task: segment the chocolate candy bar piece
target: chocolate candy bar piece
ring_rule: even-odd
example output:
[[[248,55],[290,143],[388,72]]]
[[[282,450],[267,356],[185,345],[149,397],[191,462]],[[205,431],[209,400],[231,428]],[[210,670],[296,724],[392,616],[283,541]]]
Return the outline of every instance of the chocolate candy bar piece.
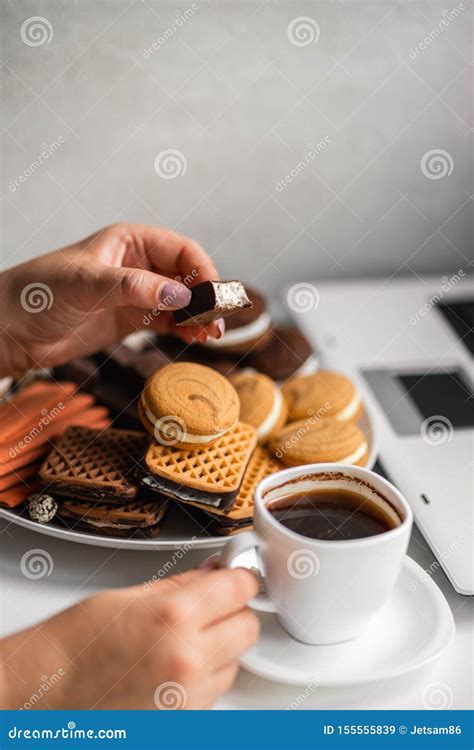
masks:
[[[231,281],[207,281],[197,285],[192,290],[192,298],[187,307],[172,312],[177,326],[206,325],[216,319],[230,315],[241,309],[253,306],[242,283],[236,279]]]

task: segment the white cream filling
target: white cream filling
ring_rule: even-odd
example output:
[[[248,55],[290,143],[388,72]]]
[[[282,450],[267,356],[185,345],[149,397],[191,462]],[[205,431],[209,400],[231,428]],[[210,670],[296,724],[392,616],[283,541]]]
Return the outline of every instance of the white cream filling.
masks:
[[[211,348],[219,348],[241,344],[263,335],[268,330],[271,320],[269,313],[262,313],[257,319],[248,325],[226,331],[223,336],[219,339],[208,338],[206,342],[205,346]]]
[[[318,370],[319,362],[318,356],[315,354],[311,354],[308,358],[294,373],[292,377],[298,376],[302,376],[312,374]]]
[[[178,442],[183,443],[206,444],[211,442],[217,439],[228,431],[225,430],[211,435],[196,435],[184,431],[180,433]],[[142,396],[141,403],[147,418],[155,427],[159,419],[149,410]],[[175,437],[175,430],[173,430],[173,434],[167,434],[166,427],[166,422],[164,422],[162,432],[167,437]]]
[[[352,464],[356,463],[364,456],[368,449],[367,441],[363,441],[363,443],[351,454],[343,458],[338,459],[337,463],[348,464]]]
[[[359,408],[361,403],[361,399],[360,394],[356,391],[354,396],[347,406],[335,415],[335,418],[338,420],[343,421],[351,419],[357,412]]]
[[[259,439],[266,437],[272,430],[277,422],[281,412],[283,402],[283,398],[280,390],[276,388],[272,407],[267,416],[257,429],[257,435]]]
[[[134,525],[116,523],[112,521],[108,522],[103,522],[95,520],[91,520],[86,518],[81,519],[89,525],[99,528],[110,527],[117,529],[127,530],[135,528],[140,528]]]

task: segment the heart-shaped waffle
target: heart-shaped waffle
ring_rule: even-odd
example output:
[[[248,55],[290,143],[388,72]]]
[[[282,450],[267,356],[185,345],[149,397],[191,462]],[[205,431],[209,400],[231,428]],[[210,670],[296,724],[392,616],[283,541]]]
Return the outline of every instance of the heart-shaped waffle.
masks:
[[[113,429],[95,430],[84,427],[74,426],[68,429],[50,453],[40,469],[39,476],[41,480],[51,491],[64,496],[117,499],[127,498],[132,499],[137,495],[138,487],[134,479],[134,472],[145,450],[149,440],[148,436],[141,432]]]
[[[225,523],[229,522],[232,525],[237,522],[248,520],[250,524],[253,518],[254,502],[254,491],[258,483],[266,477],[278,471],[283,467],[265,450],[258,445],[253,453],[246,470],[235,502],[232,510],[226,512],[219,508],[213,508],[212,510],[207,506],[197,503],[191,503],[196,507],[200,508],[216,518],[216,523]]]
[[[239,422],[234,428],[214,442],[211,446],[190,450],[161,445],[153,441],[150,445],[145,457],[145,463],[150,475],[142,479],[145,485],[185,502],[200,502],[206,506],[220,507],[228,510],[233,506],[243,479],[244,473],[256,444],[256,431],[252,426]]]

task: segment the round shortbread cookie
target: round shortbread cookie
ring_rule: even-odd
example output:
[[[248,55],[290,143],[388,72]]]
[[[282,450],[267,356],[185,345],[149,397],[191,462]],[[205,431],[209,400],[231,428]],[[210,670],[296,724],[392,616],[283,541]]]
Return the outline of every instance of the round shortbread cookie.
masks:
[[[267,376],[252,370],[245,370],[230,377],[230,381],[237,391],[240,402],[240,416],[241,420],[252,425],[256,429],[259,442],[264,442],[285,424],[287,415],[286,403],[279,387]]]
[[[150,377],[146,383],[139,404],[139,415],[146,429],[163,445],[171,445],[184,448],[197,448],[210,445],[236,425],[239,418],[240,405],[236,390],[226,378],[214,370],[202,365],[188,362],[168,364]]]
[[[356,421],[360,418],[362,411],[362,404],[360,394],[350,379],[340,373],[327,371],[319,371],[312,374],[293,378],[282,386],[282,391],[287,402],[290,420],[298,420],[313,416],[320,418],[334,418],[340,421]]]
[[[307,419],[291,423],[287,425],[269,440],[268,447],[272,454],[287,466],[297,466],[306,464],[333,462],[365,466],[368,455],[368,445],[364,435],[357,425],[352,422],[344,422],[333,419]]]

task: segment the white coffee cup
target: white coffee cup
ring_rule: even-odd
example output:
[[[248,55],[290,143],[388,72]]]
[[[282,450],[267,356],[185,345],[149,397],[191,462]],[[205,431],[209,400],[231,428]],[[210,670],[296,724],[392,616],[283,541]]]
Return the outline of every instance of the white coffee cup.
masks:
[[[307,465],[283,470],[264,479],[255,489],[254,531],[240,533],[230,540],[221,552],[220,565],[230,567],[237,556],[252,548],[256,550],[265,593],[260,594],[250,603],[255,609],[275,612],[280,623],[293,638],[308,644],[330,644],[350,640],[357,636],[389,598],[401,569],[412,527],[412,511],[400,492],[390,483],[372,471],[360,467],[330,464]],[[397,516],[398,526],[374,536],[350,540],[320,540],[303,536],[282,525],[268,510],[268,505],[283,497],[315,489],[344,489],[361,494]]]

